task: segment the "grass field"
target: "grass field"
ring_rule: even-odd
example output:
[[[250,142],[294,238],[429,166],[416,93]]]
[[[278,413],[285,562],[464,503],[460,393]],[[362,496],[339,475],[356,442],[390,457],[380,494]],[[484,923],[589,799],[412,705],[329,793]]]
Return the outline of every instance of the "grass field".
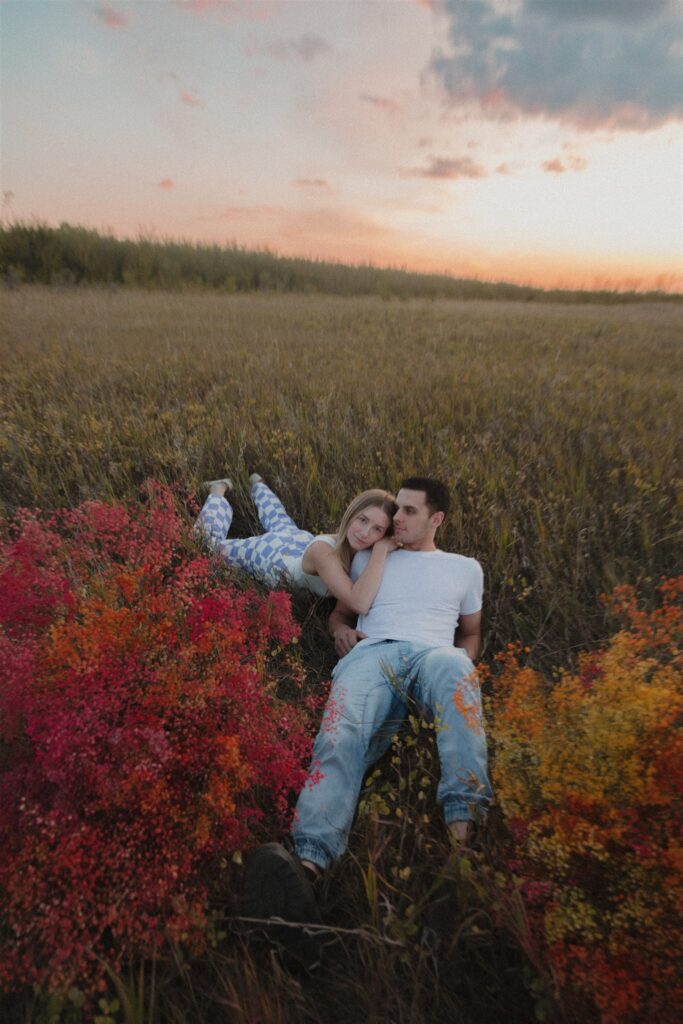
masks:
[[[454,507],[439,539],[442,547],[479,558],[485,570],[484,660],[489,661],[512,640],[530,647],[530,661],[549,675],[607,637],[611,630],[600,594],[632,582],[647,604],[661,576],[681,572],[681,469],[683,337],[680,305],[566,306],[515,303],[170,294],[104,290],[21,288],[1,294],[0,496],[5,517],[26,505],[52,509],[93,497],[135,498],[148,477],[177,485],[190,523],[201,480],[228,472],[236,482],[234,533],[248,535],[257,525],[247,494],[247,474],[257,470],[277,490],[294,518],[312,531],[332,528],[353,493],[371,486],[397,487],[403,474],[427,473],[443,477],[452,487]],[[390,762],[369,788],[367,814],[346,859],[325,884],[330,916],[347,932],[333,977],[303,986],[268,961],[247,955],[240,935],[197,965],[178,960],[150,984],[149,974],[132,976],[111,1019],[132,1021],[365,1021],[419,1024],[423,1021],[522,1022],[533,1019],[534,1007],[548,1019],[568,1019],[553,1002],[520,923],[515,942],[489,911],[501,834],[494,829],[474,876],[469,863],[450,856],[436,816],[419,830],[380,826],[370,812],[397,781]],[[326,606],[301,599],[295,608],[308,627],[304,650],[311,679],[325,674],[333,658],[323,634]],[[398,764],[409,779],[433,773],[433,745],[422,743],[419,729],[402,741]],[[24,1005],[19,1020],[79,1020],[73,1005],[53,1004],[53,1014]],[[510,921],[523,912],[507,906]]]
[[[478,557],[486,570],[486,654],[517,638],[545,662],[564,662],[572,650],[602,637],[604,623],[597,595],[627,581],[649,590],[654,579],[680,566],[681,418],[679,396],[683,355],[679,306],[567,307],[526,304],[359,300],[23,289],[2,295],[2,431],[0,435],[0,492],[5,513],[27,504],[50,508],[95,496],[131,496],[148,476],[180,485],[188,495],[197,495],[199,480],[229,472],[238,482],[236,532],[257,526],[245,495],[247,473],[258,470],[277,489],[296,520],[313,530],[331,528],[353,493],[369,486],[396,487],[404,474],[424,470],[444,477],[454,489],[454,510],[440,540],[443,547]]]

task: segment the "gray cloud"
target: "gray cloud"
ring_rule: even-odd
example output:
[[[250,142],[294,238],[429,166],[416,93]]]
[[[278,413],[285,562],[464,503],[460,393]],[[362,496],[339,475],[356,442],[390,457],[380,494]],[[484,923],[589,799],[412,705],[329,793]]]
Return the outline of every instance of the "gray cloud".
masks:
[[[456,158],[434,157],[427,168],[415,168],[404,173],[410,177],[417,177],[452,180],[469,179],[476,179],[485,177],[486,173],[483,167],[468,156]]]
[[[638,20],[647,15],[657,15],[674,8],[676,3],[671,0],[526,0],[526,7],[532,12],[540,12],[552,19],[561,19],[573,21],[595,21],[624,22]]]
[[[292,53],[301,60],[306,61],[313,60],[317,55],[332,53],[332,49],[325,39],[317,35],[309,33],[306,33],[297,39],[291,41],[289,45]]]
[[[552,117],[585,128],[609,127],[645,130],[683,116],[683,20],[678,0],[520,0],[516,5],[495,0],[444,0],[451,53],[435,52],[429,67],[441,82],[454,105],[478,104],[489,117],[512,117],[520,114]]]

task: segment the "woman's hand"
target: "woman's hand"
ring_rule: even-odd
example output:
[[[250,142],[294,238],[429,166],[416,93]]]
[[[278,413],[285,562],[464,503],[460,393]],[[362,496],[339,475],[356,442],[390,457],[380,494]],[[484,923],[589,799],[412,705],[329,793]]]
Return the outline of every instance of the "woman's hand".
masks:
[[[302,565],[305,572],[315,574],[320,577],[330,593],[347,606],[351,614],[367,615],[380,585],[387,555],[398,548],[399,544],[392,536],[380,538],[373,546],[366,548],[371,557],[357,580],[353,581],[334,550],[325,541],[313,540],[304,553]]]
[[[373,550],[378,548],[380,549],[384,549],[386,554],[388,554],[396,550],[402,546],[393,535],[386,535],[375,543],[373,546]]]

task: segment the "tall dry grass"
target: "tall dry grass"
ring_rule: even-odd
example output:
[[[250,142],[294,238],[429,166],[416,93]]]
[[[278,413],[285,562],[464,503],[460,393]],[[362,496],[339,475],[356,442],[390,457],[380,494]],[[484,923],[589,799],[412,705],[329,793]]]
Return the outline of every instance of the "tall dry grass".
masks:
[[[596,596],[625,581],[647,592],[658,577],[680,565],[681,425],[681,321],[673,306],[569,307],[491,303],[349,300],[328,297],[185,295],[22,289],[2,295],[0,493],[6,514],[23,505],[57,506],[95,495],[130,496],[147,476],[175,483],[194,496],[200,480],[227,472],[237,480],[235,531],[247,533],[257,526],[247,495],[246,476],[257,469],[278,491],[295,518],[312,530],[331,528],[353,493],[372,485],[396,487],[403,475],[424,470],[444,477],[453,488],[454,507],[440,539],[443,547],[480,558],[486,573],[485,655],[515,638],[532,648],[537,659],[549,664],[604,635],[604,618]]]
[[[0,279],[12,288],[20,284],[44,284],[61,287],[95,285],[166,289],[170,291],[214,290],[226,293],[269,292],[350,296],[380,295],[385,299],[418,297],[422,298],[475,299],[614,303],[652,301],[680,302],[678,294],[665,292],[547,289],[526,285],[458,278],[445,274],[424,274],[396,267],[379,267],[369,263],[352,265],[280,255],[266,248],[251,250],[234,243],[222,246],[159,237],[141,231],[136,238],[123,239],[78,225],[62,223],[56,228],[38,220],[25,221],[9,219],[0,221]]]
[[[248,497],[247,475],[257,470],[274,486],[295,518],[313,531],[332,527],[353,493],[372,485],[396,487],[405,474],[433,472],[450,482],[455,503],[440,538],[441,546],[478,557],[485,568],[485,659],[514,639],[530,647],[532,663],[546,669],[563,664],[610,632],[598,594],[629,581],[647,598],[659,577],[681,568],[681,323],[677,306],[547,306],[505,303],[272,296],[192,295],[20,288],[0,295],[3,338],[0,353],[0,495],[5,516],[28,504],[51,508],[98,496],[135,496],[148,476],[174,483],[188,503],[188,525],[201,480],[227,472],[235,479],[236,534],[258,528]],[[368,781],[347,857],[330,872],[322,894],[327,919],[340,936],[322,975],[303,982],[284,973],[268,949],[247,940],[237,919],[240,866],[227,864],[218,875],[214,947],[198,962],[187,962],[181,951],[112,979],[98,1014],[105,1024],[362,1022],[480,1024],[564,1019],[526,926],[524,907],[502,871],[506,834],[493,821],[477,851],[465,857],[450,851],[434,802],[435,749],[432,735],[415,722]],[[325,632],[326,605],[299,596],[295,603],[311,685],[326,677],[334,660]],[[54,1024],[83,1021],[78,992],[8,1005],[8,1019]]]

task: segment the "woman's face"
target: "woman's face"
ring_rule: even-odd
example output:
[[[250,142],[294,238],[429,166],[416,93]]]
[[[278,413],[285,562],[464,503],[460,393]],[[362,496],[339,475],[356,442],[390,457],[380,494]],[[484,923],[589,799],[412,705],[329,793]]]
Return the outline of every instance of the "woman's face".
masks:
[[[359,551],[370,547],[385,535],[391,523],[391,518],[379,507],[368,507],[352,520],[347,531],[347,539],[353,551]]]

